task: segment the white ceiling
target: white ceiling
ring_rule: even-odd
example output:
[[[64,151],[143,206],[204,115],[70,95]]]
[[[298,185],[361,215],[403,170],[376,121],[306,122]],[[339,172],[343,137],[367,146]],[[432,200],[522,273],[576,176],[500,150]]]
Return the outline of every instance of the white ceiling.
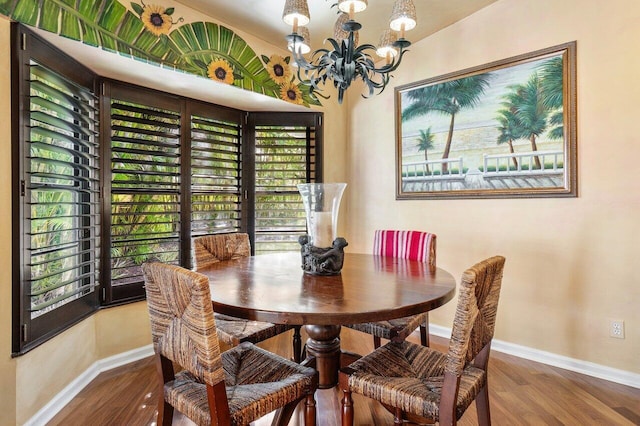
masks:
[[[282,16],[285,0],[176,0],[176,2],[184,4],[230,26],[247,32],[272,44],[286,48],[285,36],[291,32],[291,28],[282,21]],[[406,33],[406,38],[414,42],[422,39],[466,17],[497,0],[413,0],[416,10],[418,23],[416,28]],[[383,31],[388,28],[388,23],[395,0],[370,0],[366,10],[355,15],[355,19],[364,26],[360,31],[360,41],[376,45]],[[333,27],[337,17],[337,8],[330,7],[339,0],[307,0],[311,19],[308,25],[313,49],[321,48],[324,40],[333,35]]]
[[[249,111],[307,111],[306,108],[192,75],[161,68],[92,47],[43,31],[37,31],[45,38],[102,76],[124,81],[217,104]],[[175,0],[181,3],[235,29],[243,31],[274,45],[284,48],[286,44],[284,37],[292,31],[281,19],[285,0]],[[418,24],[416,28],[406,33],[406,38],[414,43],[478,11],[497,0],[414,0],[417,13]],[[387,27],[394,0],[370,0],[368,8],[354,17],[364,26],[360,31],[360,43],[377,44],[380,35]],[[331,37],[337,9],[330,6],[338,0],[308,0],[311,18],[309,28],[313,50],[322,47],[325,38]]]

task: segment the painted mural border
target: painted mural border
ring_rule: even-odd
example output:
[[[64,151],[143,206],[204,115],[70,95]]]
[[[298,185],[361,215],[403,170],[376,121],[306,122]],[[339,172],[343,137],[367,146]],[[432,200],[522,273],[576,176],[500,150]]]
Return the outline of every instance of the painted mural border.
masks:
[[[232,30],[222,25],[206,21],[186,22],[180,13],[180,3],[173,7],[149,3],[140,0],[129,2],[114,0],[0,0],[0,13],[18,22],[97,48],[165,68],[192,74],[302,106],[321,105],[319,99],[310,92],[310,86],[301,82],[292,68],[290,56],[257,54],[246,41]]]

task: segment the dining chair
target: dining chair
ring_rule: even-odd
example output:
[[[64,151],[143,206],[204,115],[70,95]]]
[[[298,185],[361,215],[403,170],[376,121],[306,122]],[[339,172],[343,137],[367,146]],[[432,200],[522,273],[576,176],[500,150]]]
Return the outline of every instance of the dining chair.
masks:
[[[143,264],[143,269],[154,351],[156,355],[157,370],[161,380],[157,420],[157,425],[171,425],[175,408],[198,425],[247,425],[256,419],[276,410],[275,423],[286,425],[298,403],[305,399],[305,425],[315,426],[316,414],[314,395],[318,381],[318,375],[315,370],[285,359],[246,342],[221,353],[217,334],[208,278],[201,274],[176,266],[156,262]],[[178,373],[174,369],[174,363],[181,369]]]
[[[421,261],[426,263],[431,270],[436,268],[436,235],[428,232],[397,230],[376,230],[374,235],[373,254],[382,256]],[[416,328],[420,328],[421,342],[423,346],[429,346],[429,324],[428,313],[389,320],[347,325],[349,328],[373,335],[374,341],[374,348],[380,347],[382,338],[389,340],[405,340]]]
[[[342,369],[339,374],[339,385],[343,392],[342,405],[342,426],[352,425],[354,416],[352,396],[354,392],[379,401],[394,414],[394,424],[401,424],[403,420],[437,422],[441,425],[455,425],[475,399],[479,425],[490,425],[490,415],[487,371],[505,260],[503,256],[494,256],[479,263],[464,271],[459,288],[458,299],[448,351],[442,352],[406,341],[392,341]]]
[[[243,342],[257,343],[285,332],[294,329],[293,342],[293,360],[300,363],[302,355],[302,346],[300,330],[301,326],[295,326],[257,321],[253,321],[216,313],[215,315],[219,338],[231,347],[236,346]],[[248,233],[226,233],[224,234],[215,234],[197,237],[193,239],[193,261],[195,270],[206,267],[218,262],[237,259],[250,256],[250,245]]]

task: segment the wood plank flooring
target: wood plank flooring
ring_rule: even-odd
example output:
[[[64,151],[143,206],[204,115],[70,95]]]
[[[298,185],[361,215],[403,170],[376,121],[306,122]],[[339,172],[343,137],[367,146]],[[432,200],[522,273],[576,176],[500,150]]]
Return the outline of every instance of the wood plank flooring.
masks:
[[[494,351],[491,356],[489,371],[491,413],[493,425],[640,425],[640,390],[500,353]],[[60,425],[155,425],[156,405],[158,388],[155,367],[152,360],[148,358],[101,374],[84,389],[47,424],[51,426]],[[389,425],[393,423],[391,415],[376,402],[354,395],[355,425]],[[317,391],[318,426],[340,426],[340,392],[335,388]],[[342,328],[342,349],[365,354],[373,348],[371,336]],[[284,356],[291,357],[291,335],[286,334],[269,340],[259,345]],[[458,424],[464,426],[477,424],[475,408],[472,404]],[[194,424],[177,412],[174,418],[174,425],[185,426]],[[445,339],[432,337],[432,346],[442,348],[447,343]],[[267,416],[255,422],[253,426],[268,426],[272,416]],[[294,413],[291,426],[304,425],[299,413]],[[419,343],[419,336],[415,332],[409,339]]]

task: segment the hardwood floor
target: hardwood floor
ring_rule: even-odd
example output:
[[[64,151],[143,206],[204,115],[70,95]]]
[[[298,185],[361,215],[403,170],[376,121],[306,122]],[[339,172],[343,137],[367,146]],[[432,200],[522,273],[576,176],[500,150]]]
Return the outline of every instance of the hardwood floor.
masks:
[[[498,425],[640,425],[640,390],[500,353],[493,351],[490,359],[489,378],[492,423]],[[101,374],[75,397],[72,402],[57,414],[48,425],[155,425],[157,393],[157,377],[152,359],[148,358]],[[376,402],[354,395],[355,425],[388,425],[393,423],[391,415]],[[339,407],[339,390],[335,389],[317,391],[318,426],[340,426]],[[342,349],[365,354],[373,348],[371,336],[343,328],[342,333]],[[259,345],[285,356],[291,357],[291,336],[285,333]],[[458,424],[462,426],[477,425],[475,408],[472,404]],[[194,424],[177,412],[174,418],[174,425],[185,426]],[[255,421],[254,426],[269,426],[272,415]],[[446,343],[445,339],[432,337],[432,346],[442,348]],[[304,425],[299,413],[295,413],[290,425]],[[419,336],[415,332],[409,340],[419,343]]]

